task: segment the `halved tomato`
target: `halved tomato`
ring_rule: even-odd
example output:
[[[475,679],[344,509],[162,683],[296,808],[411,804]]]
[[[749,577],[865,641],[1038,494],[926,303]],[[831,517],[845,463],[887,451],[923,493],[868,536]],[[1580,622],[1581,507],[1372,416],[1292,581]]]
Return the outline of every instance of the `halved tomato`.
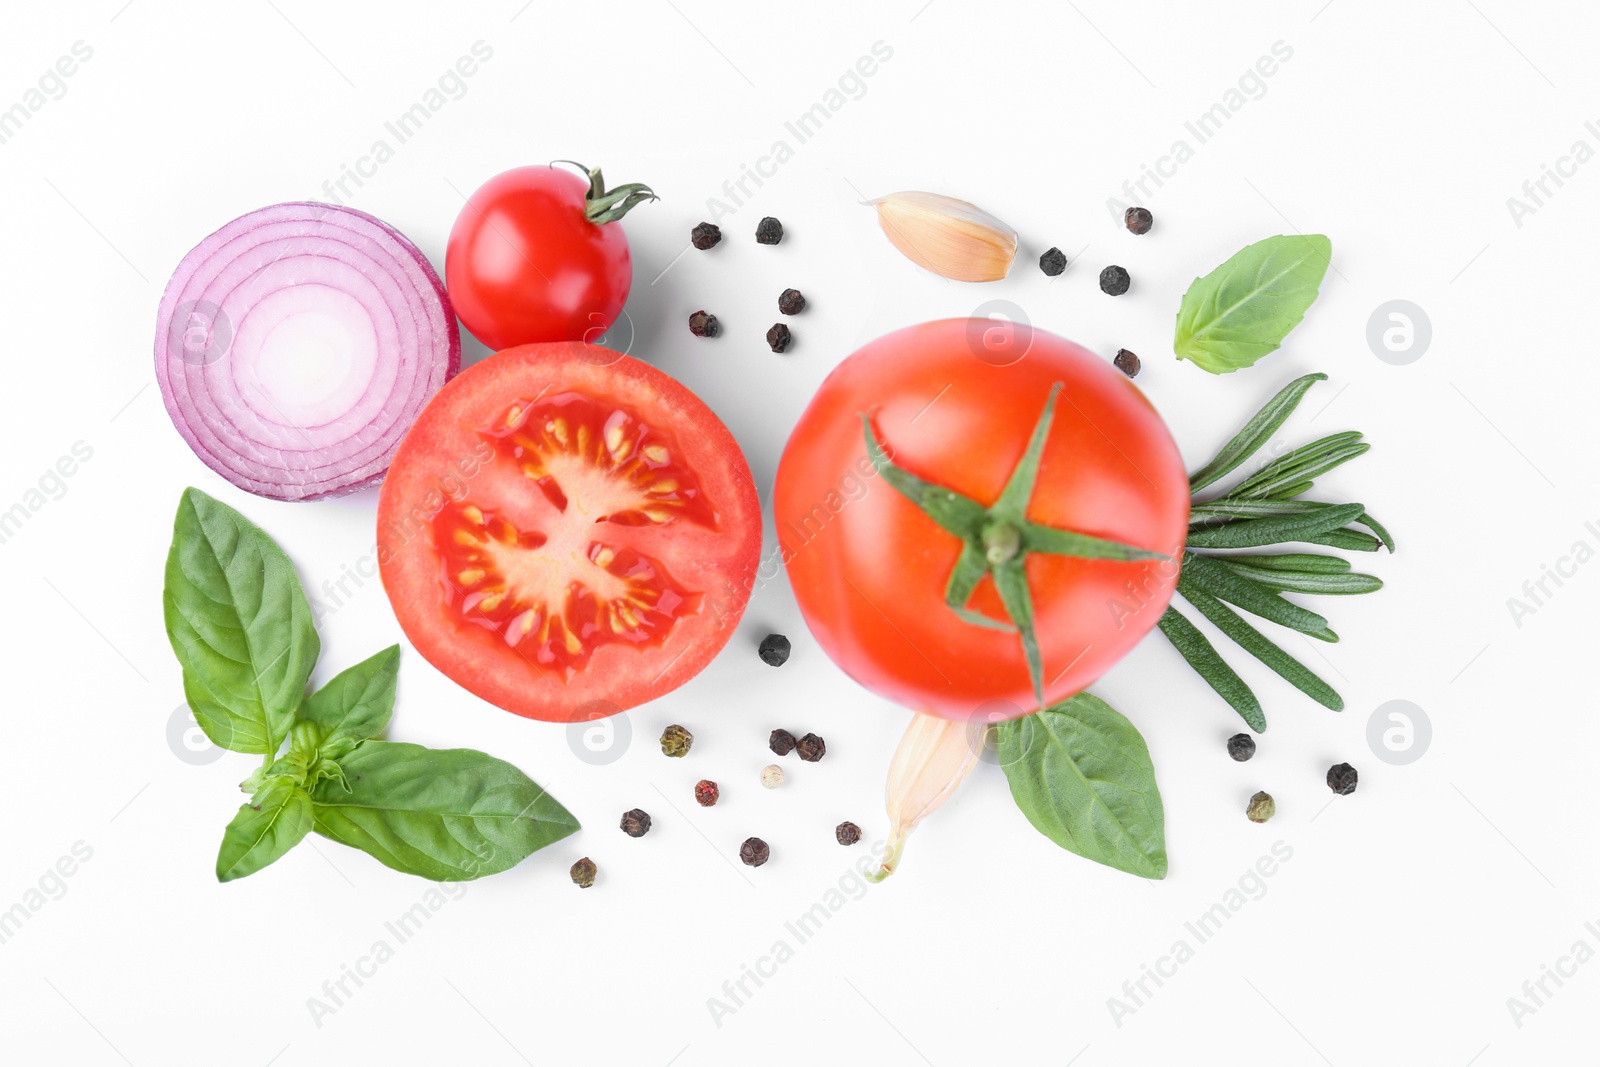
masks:
[[[683,385],[646,363],[581,342],[524,345],[501,352],[460,374],[430,401],[395,453],[380,495],[377,538],[382,579],[403,630],[423,657],[466,689],[510,711],[545,721],[578,721],[615,713],[668,692],[695,676],[727,642],[744,610],[758,565],[761,536],[759,503],[749,469],[736,441],[718,418]]]

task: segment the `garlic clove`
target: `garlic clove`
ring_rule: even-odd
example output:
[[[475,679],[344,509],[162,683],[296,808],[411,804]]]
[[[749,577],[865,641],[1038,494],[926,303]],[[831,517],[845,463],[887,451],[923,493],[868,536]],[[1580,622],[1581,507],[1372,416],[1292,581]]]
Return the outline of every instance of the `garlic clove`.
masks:
[[[982,282],[1004,279],[1013,263],[1019,245],[1016,232],[1000,220],[969,202],[933,193],[907,191],[894,193],[869,202],[876,208],[880,225],[889,240],[909,259],[933,273],[953,280]]]
[[[984,745],[988,724],[983,721],[952,720],[916,713],[902,738],[891,762],[886,789],[886,809],[891,821],[891,840],[878,870],[867,877],[875,883],[890,875],[898,865],[907,836],[926,817],[953,795],[975,767]]]

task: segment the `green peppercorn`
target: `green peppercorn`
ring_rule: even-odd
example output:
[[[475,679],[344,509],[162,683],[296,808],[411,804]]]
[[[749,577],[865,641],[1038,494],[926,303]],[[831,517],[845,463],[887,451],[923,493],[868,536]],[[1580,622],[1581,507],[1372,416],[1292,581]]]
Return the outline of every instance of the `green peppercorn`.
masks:
[[[681,725],[672,724],[665,729],[660,739],[660,743],[663,754],[669,757],[680,758],[688,753],[693,743],[693,735]]]
[[[1330,767],[1326,776],[1326,783],[1335,794],[1342,795],[1349,795],[1356,790],[1358,782],[1358,772],[1349,763],[1340,763]]]
[[[1256,750],[1256,744],[1252,736],[1243,732],[1229,738],[1227,745],[1228,753],[1233,760],[1241,762],[1247,761],[1252,758]]]
[[[1246,813],[1251,822],[1264,823],[1275,815],[1275,802],[1271,795],[1263,791],[1259,791],[1251,797]]]
[[[573,864],[570,869],[571,880],[581,888],[586,889],[592,887],[596,878],[597,868],[590,858],[585,857]]]
[[[636,838],[644,836],[651,829],[651,818],[644,810],[635,808],[624,813],[621,819],[620,827],[628,836]]]

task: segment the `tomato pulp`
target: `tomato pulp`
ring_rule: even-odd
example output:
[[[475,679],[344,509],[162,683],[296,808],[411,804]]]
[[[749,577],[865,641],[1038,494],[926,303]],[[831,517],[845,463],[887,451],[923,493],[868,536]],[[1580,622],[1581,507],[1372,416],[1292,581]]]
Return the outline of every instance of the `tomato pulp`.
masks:
[[[646,363],[582,343],[549,343],[508,349],[464,371],[431,401],[398,448],[379,498],[379,560],[383,583],[405,633],[421,654],[460,685],[507,710],[546,721],[575,721],[612,714],[672,690],[697,674],[726,643],[746,605],[760,551],[761,519],[753,480],[738,445],[719,419],[684,386]]]
[[[777,473],[774,508],[780,551],[806,623],[829,656],[856,680],[897,704],[947,718],[1013,718],[1060,700],[1090,685],[1156,625],[1174,591],[1190,508],[1187,475],[1171,433],[1137,387],[1098,356],[1047,332],[984,320],[942,320],[892,332],[849,356],[825,381],[790,436]],[[995,507],[1042,424],[1046,429],[1031,490],[1024,499],[1027,523],[1086,535],[1168,558],[1112,559],[1033,551],[1017,555],[1016,539],[993,538],[994,559],[1020,559],[1042,668],[1037,691],[1018,630],[996,628],[1015,622],[988,572],[961,602],[981,620],[966,619],[947,603],[947,585],[965,544],[891,483],[867,452],[866,433],[874,435],[892,466],[987,508]],[[991,333],[1005,330],[1005,344],[996,349]]]

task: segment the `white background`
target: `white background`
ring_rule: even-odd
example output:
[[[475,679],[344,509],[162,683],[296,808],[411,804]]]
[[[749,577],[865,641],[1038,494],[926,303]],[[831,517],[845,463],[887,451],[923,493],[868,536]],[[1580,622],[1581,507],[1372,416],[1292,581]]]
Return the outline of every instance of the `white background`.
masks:
[[[1506,601],[1594,532],[1593,441],[1596,165],[1581,166],[1517,226],[1506,200],[1596,131],[1593,7],[1486,0],[969,5],[950,0],[769,5],[683,0],[631,4],[98,2],[8,6],[0,39],[0,106],[10,106],[80,39],[94,55],[0,152],[6,379],[0,434],[0,510],[17,502],[79,440],[94,454],[0,551],[0,599],[9,613],[0,910],[21,901],[78,841],[93,854],[0,950],[0,1036],[8,1062],[171,1064],[432,1063],[1044,1063],[1500,1064],[1592,1062],[1600,963],[1586,963],[1518,1026],[1506,1002],[1583,940],[1600,950],[1593,758],[1600,732],[1589,691],[1600,568],[1583,567],[1518,627]],[[901,874],[861,894],[831,828],[846,817],[883,836],[882,773],[908,715],[852,685],[809,641],[784,579],[762,586],[726,653],[682,690],[627,716],[634,744],[608,767],[579,760],[561,727],[518,720],[466,695],[406,648],[392,737],[487,750],[518,763],[572,809],[587,828],[507,874],[468,886],[319,1026],[307,1006],[430,888],[317,837],[256,877],[219,887],[212,859],[251,759],[229,754],[197,767],[166,736],[181,687],[160,621],[161,570],[178,493],[192,483],[239,507],[281,541],[313,593],[370,553],[375,494],[304,506],[254,499],[211,477],[172,430],[152,382],[152,324],[164,280],[193,243],[238,213],[322,191],[480,39],[494,56],[350,201],[408,233],[437,264],[464,193],[508,166],[576,157],[662,193],[624,222],[634,252],[633,351],[686,382],[726,421],[746,450],[765,504],[786,433],[827,370],[860,344],[891,329],[1007,298],[1037,324],[1108,355],[1128,346],[1146,361],[1139,381],[1197,466],[1282,382],[1314,368],[1330,373],[1283,432],[1289,442],[1358,427],[1375,449],[1326,481],[1326,496],[1363,500],[1399,537],[1400,554],[1357,561],[1389,583],[1379,595],[1326,604],[1343,644],[1315,648],[1287,639],[1349,702],[1336,716],[1233,654],[1266,703],[1271,726],[1253,763],[1229,762],[1223,744],[1240,722],[1153,637],[1095,687],[1147,736],[1165,799],[1171,875],[1150,885],[1062,852],[1027,825],[989,764],[912,839]],[[1320,300],[1282,352],[1220,379],[1169,358],[1173,315],[1186,284],[1250,240],[1296,230],[1329,234],[1336,254]],[[1023,234],[1012,278],[986,287],[940,281],[899,258],[859,199],[898,189],[929,189],[977,200]],[[324,622],[321,679],[401,637],[382,589],[371,580]],[[707,202],[782,139],[796,152],[722,223],[723,245],[676,260]],[[1432,746],[1410,766],[1381,763],[1365,740],[1372,710],[1394,698],[1415,701],[1433,722]],[[1394,298],[1423,307],[1434,335],[1422,359],[1396,367],[1368,348],[1368,316]],[[1184,138],[1195,154],[1147,196],[1157,228],[1138,239],[1113,224],[1105,203]],[[771,727],[822,733],[830,753],[770,793],[755,782]],[[784,130],[880,40],[894,53],[806,145]],[[1185,930],[1281,840],[1293,855],[1205,945]],[[1293,54],[1205,145],[1185,130],[1281,40]],[[1195,954],[1133,1012],[1115,1020],[1107,1002],[1184,938]],[[783,939],[796,951],[719,1026],[707,1004]],[[778,291],[794,285],[811,299],[783,358],[761,343]],[[805,945],[784,929],[843,879],[854,897]],[[688,760],[666,761],[653,740],[673,720],[699,738]],[[796,653],[778,674],[753,649],[768,629],[789,633]],[[775,859],[757,871],[729,862],[750,833],[771,841]],[[1361,769],[1359,792],[1333,799],[1321,779],[1341,759]],[[1103,297],[1094,275],[1114,261],[1134,275],[1127,297]],[[635,842],[614,828],[633,805],[653,812],[656,830]],[[683,324],[701,306],[723,318],[725,336],[701,342]],[[1276,794],[1279,816],[1260,827],[1242,816],[1256,788]],[[766,213],[789,228],[779,249],[756,247],[751,232]],[[719,807],[694,809],[689,786],[703,775],[724,783]],[[582,854],[597,860],[602,881],[579,893],[566,870]],[[1034,266],[1051,244],[1074,259],[1056,280]]]

